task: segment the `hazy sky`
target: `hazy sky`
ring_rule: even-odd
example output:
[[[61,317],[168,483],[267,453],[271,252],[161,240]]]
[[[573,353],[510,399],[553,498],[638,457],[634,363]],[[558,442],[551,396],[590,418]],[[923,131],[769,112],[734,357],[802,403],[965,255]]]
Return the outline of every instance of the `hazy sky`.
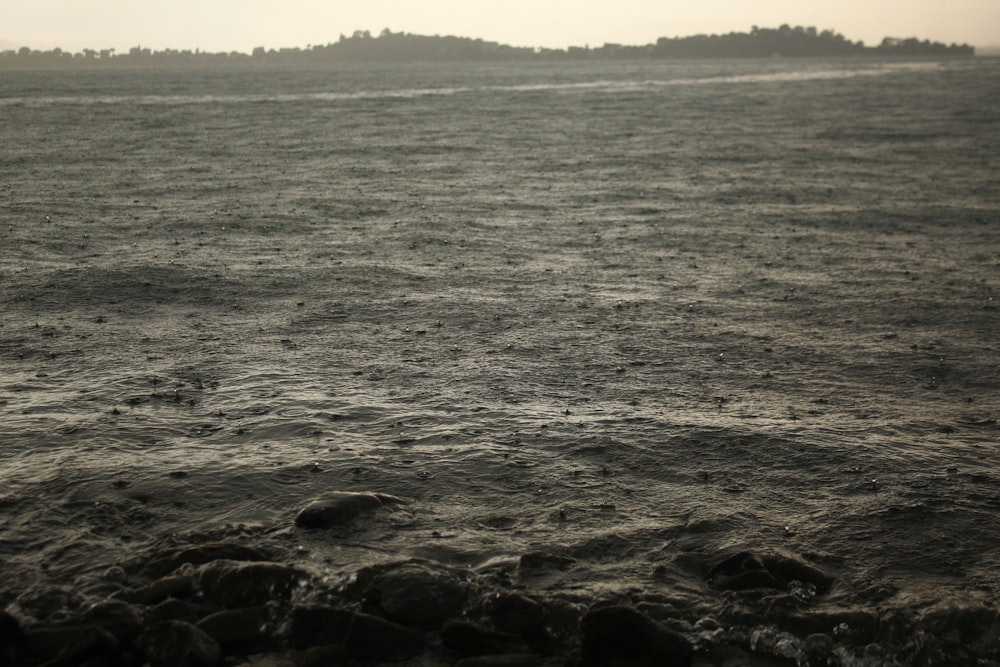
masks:
[[[604,43],[647,44],[660,37],[748,30],[751,26],[776,27],[783,23],[836,30],[850,39],[876,45],[884,36],[909,37],[982,46],[1000,44],[1000,0],[393,0],[0,0],[0,48],[29,47],[43,49],[58,47],[75,52],[83,48],[127,50],[131,46],[249,52],[256,46],[275,48],[326,44],[362,28],[376,34],[384,28],[405,32],[473,37],[520,46],[598,46]]]

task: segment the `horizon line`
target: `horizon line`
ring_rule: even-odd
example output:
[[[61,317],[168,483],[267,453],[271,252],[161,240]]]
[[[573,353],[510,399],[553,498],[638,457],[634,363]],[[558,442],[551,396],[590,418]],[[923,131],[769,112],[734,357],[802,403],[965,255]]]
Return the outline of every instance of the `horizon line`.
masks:
[[[516,46],[487,38],[438,33],[432,34],[409,32],[404,30],[394,31],[385,27],[378,35],[371,34],[374,39],[387,31],[394,35],[410,35],[426,37],[468,39],[520,49],[565,51],[569,49],[588,49],[601,47],[591,47],[589,43],[582,46],[570,45],[564,47],[532,46]],[[347,33],[340,33],[338,39],[320,44],[308,44],[304,46],[282,46],[270,47],[261,45],[255,46],[247,51],[233,49],[216,51],[192,47],[185,48],[165,46],[159,51],[187,51],[210,55],[235,53],[249,55],[257,48],[263,48],[268,51],[278,51],[286,49],[304,49],[335,44],[348,37]],[[736,34],[749,34],[751,30],[742,32],[733,30],[728,32],[698,33],[668,37],[662,36],[646,44],[630,44],[615,42],[603,42],[600,46],[611,45],[626,47],[638,47],[656,44],[658,39],[684,39],[701,36],[720,36]],[[763,30],[779,30],[786,25],[793,29],[812,29],[822,32],[828,31],[839,34],[852,43],[860,43],[867,48],[872,48],[863,40],[854,40],[832,28],[818,29],[814,26],[795,26],[785,23],[777,27],[751,25],[751,29],[756,28]],[[948,45],[969,46],[975,48],[978,56],[981,50],[1000,52],[1000,42],[984,45],[972,44],[968,42],[940,42],[926,37],[923,41]],[[10,41],[0,37],[0,52],[26,48],[42,51],[45,47],[35,47]],[[84,49],[118,51],[117,47],[82,47],[77,51],[67,50],[58,45],[52,45],[46,49],[50,51],[58,50],[70,53],[82,53]],[[915,37],[895,37],[887,35],[881,39],[919,39]],[[351,34],[372,33],[368,30],[357,29]],[[138,43],[125,48],[142,47],[142,43]]]

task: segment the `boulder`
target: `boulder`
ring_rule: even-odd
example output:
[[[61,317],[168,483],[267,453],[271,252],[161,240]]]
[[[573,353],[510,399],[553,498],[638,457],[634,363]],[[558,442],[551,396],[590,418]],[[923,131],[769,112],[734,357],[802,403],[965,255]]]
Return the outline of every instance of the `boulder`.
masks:
[[[329,667],[355,665],[352,654],[345,647],[334,644],[330,645],[313,647],[300,652],[295,657],[295,667]]]
[[[789,557],[777,555],[767,555],[760,558],[764,567],[787,586],[791,581],[798,581],[815,586],[816,592],[822,594],[828,592],[832,586],[833,578],[815,567]]]
[[[550,642],[549,634],[547,630],[548,621],[546,609],[539,602],[518,593],[500,593],[487,605],[487,612],[495,627],[504,632],[512,633],[521,637],[536,651],[542,652],[546,650]]]
[[[862,644],[875,641],[879,634],[880,620],[876,613],[857,609],[855,610],[831,610],[793,613],[778,619],[780,627],[801,636],[824,633],[829,634],[838,633],[842,640],[850,637],[852,642]]]
[[[174,575],[158,579],[141,588],[130,590],[123,590],[115,594],[115,598],[147,606],[155,605],[170,598],[185,599],[190,598],[196,591],[194,577],[186,575]]]
[[[453,621],[446,622],[441,631],[441,638],[444,645],[448,650],[460,656],[467,657],[471,656],[530,653],[529,648],[519,636],[513,634],[491,630],[467,621]]]
[[[258,606],[238,609],[225,610],[209,615],[197,622],[196,626],[214,639],[225,649],[250,647],[268,639],[270,631],[269,612],[267,606]]]
[[[785,591],[791,582],[796,581],[812,586],[819,595],[829,591],[833,581],[831,577],[817,568],[789,557],[778,555],[759,555],[745,551],[728,556],[710,569],[708,575],[709,582],[718,590],[738,591],[758,589],[771,589]]]
[[[203,630],[183,621],[165,621],[146,628],[136,640],[135,645],[142,650],[153,666],[169,666],[182,665],[186,667],[211,667],[219,663],[222,655],[219,644]]]
[[[198,566],[218,560],[227,560],[249,562],[271,561],[276,558],[276,554],[257,547],[237,543],[221,542],[214,542],[185,548],[153,559],[146,565],[146,572],[154,577],[161,577],[174,571],[183,565],[187,564]]]
[[[692,664],[693,648],[682,635],[668,629],[632,608],[621,606],[611,606],[589,611],[581,621],[582,641],[580,666],[585,667],[658,667],[664,665],[686,666]]]
[[[303,528],[318,529],[348,525],[360,517],[371,514],[384,507],[396,504],[406,504],[405,500],[391,495],[376,493],[342,492],[331,492],[312,501],[297,514],[294,520],[295,525]]]
[[[240,562],[221,560],[204,565],[198,573],[198,582],[205,596],[226,608],[247,607],[261,605],[273,600],[287,600],[295,588],[308,579],[308,574],[294,567],[270,562]]]
[[[19,620],[8,612],[0,610],[0,664],[12,664],[15,655],[20,652],[25,640],[25,636]]]
[[[399,624],[368,614],[322,606],[295,607],[290,614],[289,644],[294,648],[303,649],[333,645],[343,646],[352,653],[374,660],[403,660],[420,654],[424,649],[424,639],[422,635]]]
[[[186,601],[170,598],[154,606],[147,608],[145,612],[146,622],[149,623],[172,620],[180,620],[195,623],[204,613],[202,609],[188,601]]]
[[[72,613],[79,611],[85,604],[85,598],[79,593],[75,591],[58,587],[32,587],[17,597],[17,606],[23,615],[42,621],[55,621],[64,620]]]
[[[81,624],[97,626],[109,632],[123,645],[127,645],[141,633],[143,626],[143,615],[140,610],[127,602],[116,600],[107,600],[93,605],[84,611],[80,618]]]
[[[560,571],[566,570],[576,562],[575,559],[546,552],[530,552],[522,555],[518,564],[518,571],[523,574],[531,574],[555,570]]]
[[[541,659],[534,655],[527,653],[521,653],[519,654],[511,654],[479,656],[462,659],[455,663],[455,667],[539,667],[542,663]]]
[[[436,630],[448,619],[461,613],[466,600],[466,589],[450,571],[408,561],[375,577],[369,588],[368,596],[377,600],[387,617],[406,626],[426,630]]]
[[[113,662],[120,654],[120,645],[117,639],[107,630],[94,626],[63,626],[58,628],[42,627],[31,628],[27,633],[27,653],[37,659],[43,660],[48,667],[70,667],[94,660],[105,660]]]

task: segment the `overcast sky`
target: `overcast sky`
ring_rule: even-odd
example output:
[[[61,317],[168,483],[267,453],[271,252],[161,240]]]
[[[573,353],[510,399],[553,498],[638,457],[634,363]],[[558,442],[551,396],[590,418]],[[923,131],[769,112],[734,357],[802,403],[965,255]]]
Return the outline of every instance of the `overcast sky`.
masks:
[[[851,39],[874,45],[886,36],[911,37],[984,46],[1000,44],[1000,0],[452,0],[0,0],[0,49],[27,46],[38,49],[60,47],[66,50],[113,48],[121,51],[137,45],[158,49],[168,48],[250,52],[254,47],[281,48],[330,43],[359,29],[377,33],[384,29],[430,35],[439,34],[478,38],[519,46],[598,46],[604,43],[647,44],[661,37],[748,30],[751,26],[776,27],[783,23],[836,30]]]

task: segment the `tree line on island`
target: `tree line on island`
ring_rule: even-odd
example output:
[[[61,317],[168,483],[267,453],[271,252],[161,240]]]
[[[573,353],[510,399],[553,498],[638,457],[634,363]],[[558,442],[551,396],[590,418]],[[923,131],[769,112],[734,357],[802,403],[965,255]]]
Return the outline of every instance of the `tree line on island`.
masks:
[[[776,28],[752,28],[749,32],[662,38],[653,44],[634,46],[607,43],[599,47],[570,47],[566,49],[515,47],[478,39],[450,36],[427,36],[384,30],[376,37],[368,31],[356,31],[350,36],[341,35],[337,42],[300,48],[267,49],[259,46],[249,54],[240,52],[217,53],[168,49],[157,51],[137,46],[122,54],[110,49],[87,49],[73,53],[58,48],[48,51],[33,50],[27,47],[0,52],[0,66],[60,67],[67,66],[158,66],[181,65],[248,64],[312,65],[377,62],[486,62],[490,61],[732,58],[863,56],[974,56],[973,46],[934,42],[913,38],[901,39],[886,37],[879,45],[870,47],[860,41],[854,42],[831,30],[818,31],[812,27],[792,27],[786,24]]]

